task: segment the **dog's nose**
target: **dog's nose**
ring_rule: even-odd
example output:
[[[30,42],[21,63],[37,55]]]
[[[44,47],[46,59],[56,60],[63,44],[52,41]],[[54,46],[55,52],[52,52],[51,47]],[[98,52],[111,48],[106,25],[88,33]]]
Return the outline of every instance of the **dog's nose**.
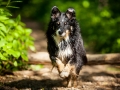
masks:
[[[59,36],[60,35],[63,33],[60,29],[58,32]]]

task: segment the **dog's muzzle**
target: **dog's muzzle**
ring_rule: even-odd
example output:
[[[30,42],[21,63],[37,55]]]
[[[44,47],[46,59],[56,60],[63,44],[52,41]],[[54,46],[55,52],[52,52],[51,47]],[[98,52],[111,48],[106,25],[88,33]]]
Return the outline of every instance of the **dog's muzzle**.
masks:
[[[65,36],[65,32],[63,32],[63,31],[59,29],[57,32],[57,35],[61,36],[59,37],[64,37]]]

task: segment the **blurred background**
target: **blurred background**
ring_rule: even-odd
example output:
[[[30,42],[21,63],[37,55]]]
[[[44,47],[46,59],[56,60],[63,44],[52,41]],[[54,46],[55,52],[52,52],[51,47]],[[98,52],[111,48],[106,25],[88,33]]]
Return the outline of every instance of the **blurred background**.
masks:
[[[45,32],[47,29],[47,24],[49,23],[50,17],[50,13],[51,9],[53,6],[57,6],[62,12],[64,12],[68,9],[66,8],[72,7],[74,8],[76,12],[76,16],[78,21],[79,22],[85,47],[88,53],[90,52],[95,53],[116,53],[120,52],[120,34],[119,36],[120,28],[120,0],[79,0],[18,0],[22,2],[14,3],[9,3],[13,6],[16,6],[20,8],[9,8],[15,17],[16,16],[19,14],[21,15],[23,21],[28,20],[32,20],[39,23],[40,26],[42,26],[41,29],[42,30]],[[13,1],[18,1],[16,0],[10,0]]]
[[[69,7],[73,7],[76,12],[76,18],[80,25],[81,31],[82,36],[84,41],[84,45],[88,54],[91,53],[95,54],[98,53],[101,55],[107,53],[116,53],[120,53],[120,33],[119,35],[120,29],[120,0],[0,0],[0,90],[39,90],[37,89],[44,90],[71,90],[69,89],[64,89],[61,83],[61,79],[58,74],[57,69],[51,72],[52,66],[47,52],[46,47],[47,46],[45,33],[47,29],[50,18],[51,9],[53,6],[57,6],[61,12],[65,12]],[[113,58],[110,54],[108,58],[101,57],[106,60],[108,59],[112,59],[112,65],[96,65],[100,64],[99,61],[99,57],[94,59],[97,60],[98,58],[98,62],[92,65],[88,65],[83,68],[80,75],[80,84],[76,87],[82,90],[120,90],[120,73],[119,54],[115,54],[116,58]],[[113,65],[113,60],[115,61],[117,65]],[[30,50],[27,49],[30,48]]]

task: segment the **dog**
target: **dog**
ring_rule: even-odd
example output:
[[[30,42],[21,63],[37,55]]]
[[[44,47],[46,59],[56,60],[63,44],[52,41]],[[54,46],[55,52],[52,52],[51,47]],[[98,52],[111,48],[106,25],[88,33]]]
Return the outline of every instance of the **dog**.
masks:
[[[51,16],[50,21],[48,26],[48,30],[46,32],[47,44],[47,48],[49,55],[50,58],[53,66],[57,67],[57,69],[61,78],[65,78],[63,79],[67,80],[67,86],[69,87],[74,86],[74,85],[76,81],[80,71],[83,65],[85,65],[87,62],[86,52],[83,45],[83,41],[81,36],[79,24],[76,19],[75,10],[72,8],[68,8],[66,12],[59,12],[61,11],[57,8],[59,7],[54,6],[51,10]]]

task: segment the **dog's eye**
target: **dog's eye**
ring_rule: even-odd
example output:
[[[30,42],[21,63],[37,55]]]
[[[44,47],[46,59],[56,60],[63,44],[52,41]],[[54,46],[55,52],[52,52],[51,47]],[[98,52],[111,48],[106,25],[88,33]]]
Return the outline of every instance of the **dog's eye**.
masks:
[[[66,23],[65,21],[64,25],[68,24]]]

